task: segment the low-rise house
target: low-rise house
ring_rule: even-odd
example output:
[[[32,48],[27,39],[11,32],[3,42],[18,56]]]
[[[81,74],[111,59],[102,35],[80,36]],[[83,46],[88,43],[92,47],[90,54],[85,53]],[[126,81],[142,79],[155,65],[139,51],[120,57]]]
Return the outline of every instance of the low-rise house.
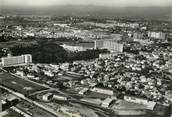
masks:
[[[83,95],[89,91],[89,89],[87,88],[85,88],[81,90],[78,92],[80,95]]]
[[[22,77],[26,74],[22,71],[18,71],[17,69],[16,74],[17,75]]]
[[[44,95],[43,95],[42,99],[45,101],[48,101],[52,99],[53,98],[53,94],[52,93],[48,93]]]

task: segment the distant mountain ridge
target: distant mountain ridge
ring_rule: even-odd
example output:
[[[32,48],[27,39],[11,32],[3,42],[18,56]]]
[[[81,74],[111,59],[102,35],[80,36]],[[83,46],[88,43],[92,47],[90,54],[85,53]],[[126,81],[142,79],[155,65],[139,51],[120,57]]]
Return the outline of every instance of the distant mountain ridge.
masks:
[[[164,20],[172,20],[171,18],[172,16],[172,7],[113,7],[95,6],[80,6],[68,5],[66,6],[61,6],[43,7],[20,7],[5,7],[1,9],[1,14],[14,15],[39,15],[66,16],[70,15],[71,16],[94,16],[105,17],[103,16],[112,17],[122,17],[141,18],[153,19]]]

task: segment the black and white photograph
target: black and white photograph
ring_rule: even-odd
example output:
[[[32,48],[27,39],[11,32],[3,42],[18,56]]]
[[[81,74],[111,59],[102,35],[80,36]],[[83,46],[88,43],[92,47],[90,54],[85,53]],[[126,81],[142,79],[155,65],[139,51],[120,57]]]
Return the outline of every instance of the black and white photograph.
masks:
[[[0,117],[172,117],[172,0],[0,0]]]

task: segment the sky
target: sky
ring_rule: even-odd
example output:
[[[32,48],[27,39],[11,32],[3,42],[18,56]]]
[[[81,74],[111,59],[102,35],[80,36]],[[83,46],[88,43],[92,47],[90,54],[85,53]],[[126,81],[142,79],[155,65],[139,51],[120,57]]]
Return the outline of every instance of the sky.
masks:
[[[43,6],[66,5],[90,5],[103,6],[126,7],[135,6],[137,7],[142,6],[140,7],[149,6],[171,6],[172,8],[172,0],[0,0],[1,7],[4,6]]]

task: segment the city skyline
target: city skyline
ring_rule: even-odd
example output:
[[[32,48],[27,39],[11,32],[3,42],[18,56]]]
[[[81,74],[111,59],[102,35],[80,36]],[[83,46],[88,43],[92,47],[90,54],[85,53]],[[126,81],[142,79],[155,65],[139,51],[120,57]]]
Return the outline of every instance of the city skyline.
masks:
[[[119,7],[146,7],[151,6],[166,7],[172,6],[172,1],[170,0],[129,0],[131,1],[127,0],[110,0],[106,1],[102,0],[70,0],[35,0],[24,0],[26,1],[20,0],[0,0],[1,6],[15,7],[16,6],[25,6],[29,7],[38,6],[42,7],[53,6],[71,5],[89,5],[102,6]]]

